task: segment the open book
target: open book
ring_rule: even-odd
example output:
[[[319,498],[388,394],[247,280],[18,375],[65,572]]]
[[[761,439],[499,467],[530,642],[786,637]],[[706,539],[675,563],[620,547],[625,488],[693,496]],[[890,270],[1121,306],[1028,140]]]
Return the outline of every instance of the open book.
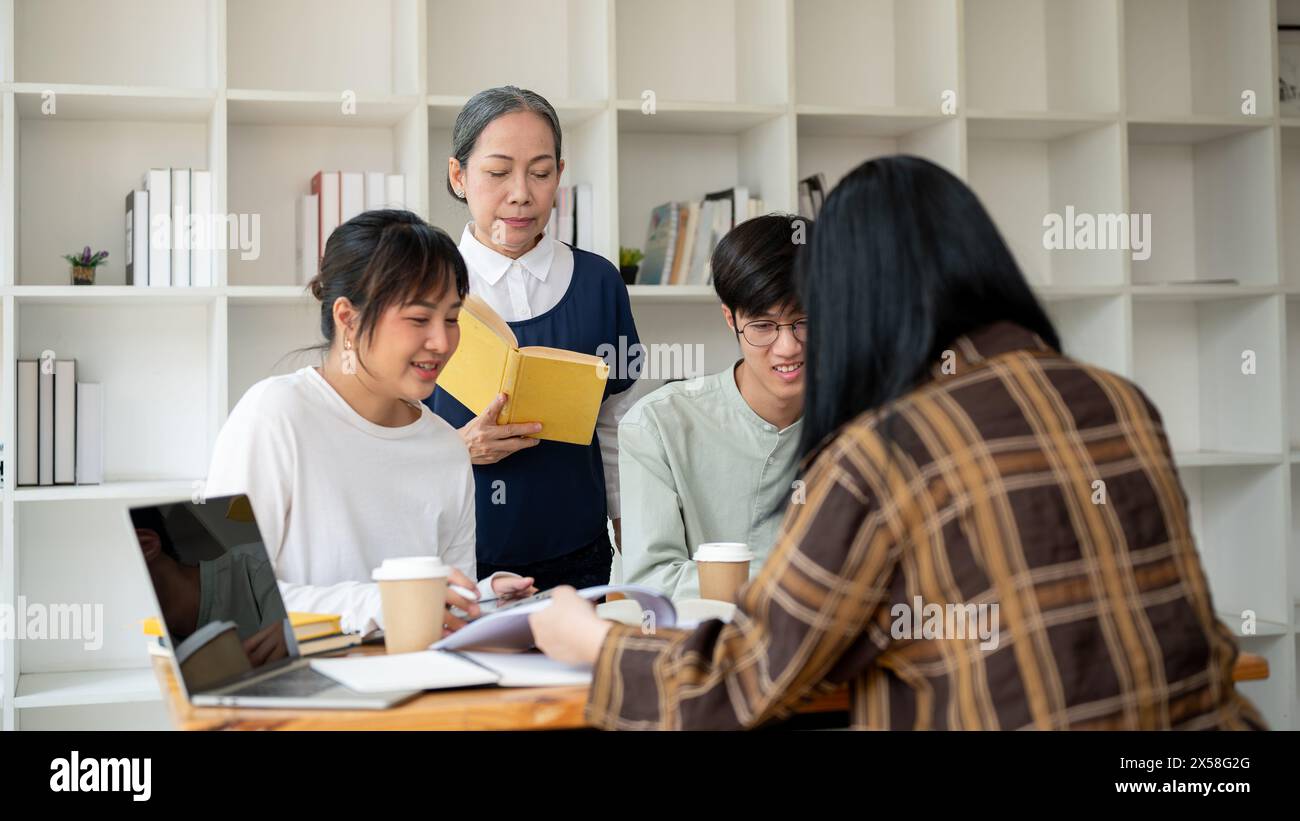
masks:
[[[428,690],[493,685],[504,687],[568,686],[589,684],[593,672],[589,666],[569,664],[551,659],[536,650],[527,617],[550,604],[550,591],[509,604],[482,616],[423,651],[391,655],[372,655],[313,660],[312,668],[356,692],[388,692],[396,690]],[[685,627],[709,619],[730,621],[736,607],[726,602],[690,598],[677,603],[653,589],[635,585],[603,585],[577,591],[584,599],[593,600],[611,593],[622,593],[629,598],[600,605],[607,610],[603,617],[651,630],[656,627]]]
[[[549,605],[552,591],[546,591],[505,605],[472,621],[457,631],[446,636],[431,646],[435,650],[528,650],[535,646],[528,619],[529,615]],[[670,598],[655,590],[643,585],[596,585],[577,591],[578,595],[588,600],[595,600],[612,593],[621,593],[641,606],[643,622],[649,630],[658,627],[672,627],[676,625],[676,609]]]
[[[498,424],[540,422],[543,427],[535,438],[584,445],[591,443],[609,371],[608,365],[598,356],[542,346],[520,347],[508,324],[482,299],[472,294],[466,296],[460,315],[460,344],[438,379],[438,385],[477,415],[483,412],[499,393],[507,393],[507,400],[498,419]]]

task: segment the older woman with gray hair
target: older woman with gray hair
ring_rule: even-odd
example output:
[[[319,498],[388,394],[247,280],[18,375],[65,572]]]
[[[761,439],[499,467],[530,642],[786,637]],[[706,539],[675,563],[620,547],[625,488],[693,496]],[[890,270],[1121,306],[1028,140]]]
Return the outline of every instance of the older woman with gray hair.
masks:
[[[561,129],[555,109],[539,94],[510,85],[476,93],[464,106],[454,124],[447,187],[450,195],[466,204],[470,217],[458,244],[470,274],[470,288],[508,322],[520,346],[545,346],[596,355],[606,343],[614,350],[630,350],[639,342],[627,291],[616,267],[607,259],[546,236],[545,231],[564,166]],[[587,446],[535,439],[540,423],[495,424],[505,398],[501,396],[478,416],[439,387],[425,404],[458,429],[469,450],[475,476],[478,573],[482,577],[509,570],[534,579],[538,590],[566,584],[579,588],[608,582],[613,555],[607,529],[608,516],[618,534],[617,421],[630,402],[633,379],[619,378],[621,369],[611,370],[594,438]]]

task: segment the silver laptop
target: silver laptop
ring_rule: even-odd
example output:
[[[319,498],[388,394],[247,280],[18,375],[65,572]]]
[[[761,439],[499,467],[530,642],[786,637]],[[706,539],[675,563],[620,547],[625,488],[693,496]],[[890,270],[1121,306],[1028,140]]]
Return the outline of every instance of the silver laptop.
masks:
[[[127,518],[144,558],[177,681],[189,701],[196,706],[218,706],[332,709],[385,709],[415,695],[418,691],[360,694],[315,671],[300,653],[271,563],[247,497],[240,495],[130,508]]]

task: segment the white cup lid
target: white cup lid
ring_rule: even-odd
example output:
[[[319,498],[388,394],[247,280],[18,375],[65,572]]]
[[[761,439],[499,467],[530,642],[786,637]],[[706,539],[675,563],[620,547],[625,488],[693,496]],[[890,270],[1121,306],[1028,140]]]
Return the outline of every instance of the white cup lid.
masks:
[[[438,556],[420,556],[385,559],[381,566],[372,570],[372,581],[393,581],[444,578],[450,575],[451,568],[443,563]]]
[[[752,561],[754,556],[745,543],[705,543],[698,546],[694,557],[695,561],[735,562]]]

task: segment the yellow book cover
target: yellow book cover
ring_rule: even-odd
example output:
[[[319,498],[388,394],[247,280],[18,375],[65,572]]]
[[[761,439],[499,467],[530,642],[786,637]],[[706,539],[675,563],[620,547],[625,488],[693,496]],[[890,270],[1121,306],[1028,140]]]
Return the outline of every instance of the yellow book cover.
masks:
[[[584,445],[591,443],[609,369],[602,357],[542,346],[519,347],[510,326],[482,299],[470,293],[466,298],[460,314],[461,338],[458,346],[436,383],[475,414],[482,413],[500,392],[508,395],[498,420],[498,424],[541,422],[543,431],[533,436],[540,439]]]
[[[320,614],[297,612],[290,612],[289,616],[296,638],[301,641],[308,640],[312,638],[332,635],[341,632],[341,616],[332,614]],[[157,617],[148,617],[141,622],[144,635],[162,638],[163,633],[160,621]]]

